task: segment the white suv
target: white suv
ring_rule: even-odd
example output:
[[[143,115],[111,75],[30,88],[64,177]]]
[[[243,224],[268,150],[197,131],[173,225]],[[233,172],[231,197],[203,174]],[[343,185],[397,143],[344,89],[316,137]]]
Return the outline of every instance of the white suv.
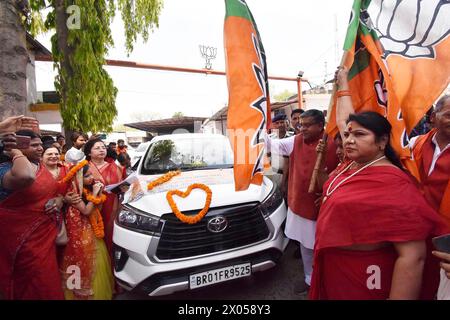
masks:
[[[155,296],[169,294],[182,290],[193,289],[247,276],[274,267],[289,242],[283,233],[286,216],[286,207],[280,192],[266,176],[261,186],[253,185],[246,191],[236,192],[233,175],[233,155],[229,141],[225,136],[206,134],[180,134],[156,137],[152,140],[137,170],[137,175],[142,189],[146,188],[147,183],[172,170],[182,170],[180,175],[150,191],[141,192],[141,196],[135,197],[136,192],[131,190],[125,195],[125,200],[115,224],[113,237],[114,247],[115,276],[118,282],[123,288]],[[186,190],[189,185],[195,183],[204,183],[212,190],[212,201],[208,213],[199,223],[191,225],[181,222],[174,214],[166,199],[167,191],[173,189]],[[205,205],[206,193],[195,188],[187,198],[174,197],[180,211],[186,215],[196,215]]]

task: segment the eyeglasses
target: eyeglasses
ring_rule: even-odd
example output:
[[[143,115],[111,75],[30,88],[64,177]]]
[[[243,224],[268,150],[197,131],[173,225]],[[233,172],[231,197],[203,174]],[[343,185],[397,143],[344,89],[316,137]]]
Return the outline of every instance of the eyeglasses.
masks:
[[[314,125],[317,125],[317,123],[308,123],[300,122],[300,125],[305,128],[308,128]]]

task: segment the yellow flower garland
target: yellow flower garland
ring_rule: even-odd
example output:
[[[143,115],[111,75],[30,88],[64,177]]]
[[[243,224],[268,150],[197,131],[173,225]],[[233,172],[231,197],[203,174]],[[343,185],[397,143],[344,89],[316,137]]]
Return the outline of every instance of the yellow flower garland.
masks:
[[[212,192],[209,187],[203,184],[199,184],[195,183],[190,185],[186,191],[187,192],[182,192],[178,190],[171,190],[166,193],[166,198],[172,210],[178,219],[183,222],[189,224],[196,224],[205,216],[208,211],[210,207],[212,196]],[[187,216],[182,213],[178,208],[176,204],[173,199],[174,194],[183,198],[186,198],[190,194],[192,190],[197,188],[204,190],[207,194],[205,206],[197,215],[193,216]]]
[[[83,167],[89,163],[87,160],[84,160],[72,167],[66,175],[60,182],[65,183],[69,183],[67,182],[71,181],[78,171],[82,169]]]
[[[181,171],[170,171],[162,176],[150,182],[147,186],[147,190],[151,190],[157,186],[169,181],[174,177],[181,174]]]

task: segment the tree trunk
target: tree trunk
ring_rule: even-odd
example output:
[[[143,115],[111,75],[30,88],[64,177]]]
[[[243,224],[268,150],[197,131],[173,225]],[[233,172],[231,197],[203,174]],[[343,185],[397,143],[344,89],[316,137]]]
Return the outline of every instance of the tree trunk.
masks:
[[[0,120],[13,115],[25,114],[27,109],[27,93],[26,74],[27,64],[29,60],[28,52],[26,48],[26,32],[20,18],[19,10],[16,5],[16,0],[0,0],[0,96]]]

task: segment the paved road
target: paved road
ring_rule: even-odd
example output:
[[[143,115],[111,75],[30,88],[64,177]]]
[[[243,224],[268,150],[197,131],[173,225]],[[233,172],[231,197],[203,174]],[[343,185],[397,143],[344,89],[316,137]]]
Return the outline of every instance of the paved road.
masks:
[[[249,277],[228,282],[204,288],[179,292],[174,294],[160,297],[150,297],[127,293],[120,295],[115,299],[120,300],[149,299],[170,300],[240,300],[305,300],[307,295],[299,295],[294,293],[294,284],[299,281],[303,277],[303,273],[301,261],[293,256],[295,250],[298,250],[296,246],[290,243],[277,266],[267,271],[257,273]]]

